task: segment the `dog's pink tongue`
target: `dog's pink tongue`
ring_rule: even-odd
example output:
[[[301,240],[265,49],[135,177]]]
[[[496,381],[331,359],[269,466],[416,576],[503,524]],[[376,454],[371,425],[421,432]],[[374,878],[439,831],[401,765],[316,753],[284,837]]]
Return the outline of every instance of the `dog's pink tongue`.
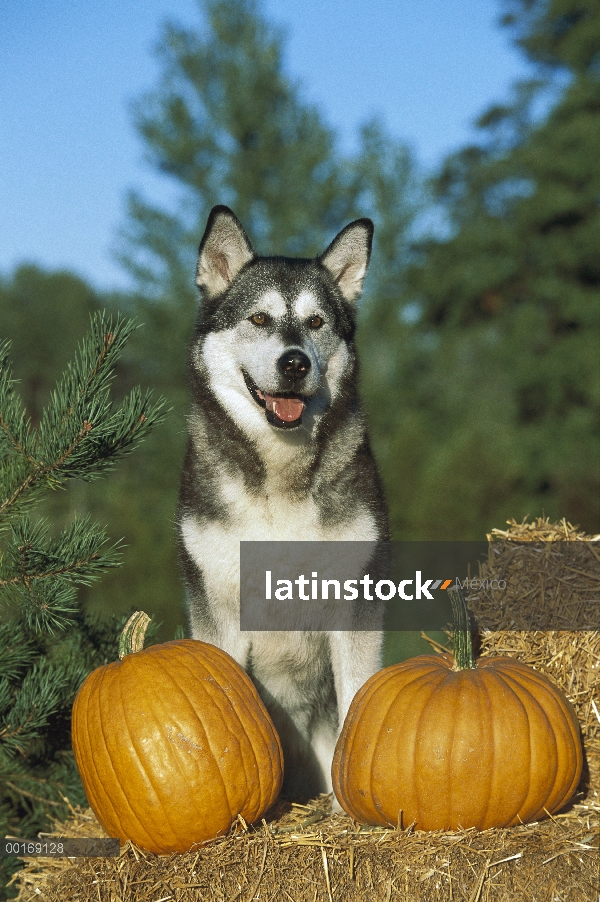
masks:
[[[287,422],[292,422],[302,416],[304,404],[301,400],[297,398],[275,395],[264,393],[263,396],[268,410],[272,411],[280,420]]]

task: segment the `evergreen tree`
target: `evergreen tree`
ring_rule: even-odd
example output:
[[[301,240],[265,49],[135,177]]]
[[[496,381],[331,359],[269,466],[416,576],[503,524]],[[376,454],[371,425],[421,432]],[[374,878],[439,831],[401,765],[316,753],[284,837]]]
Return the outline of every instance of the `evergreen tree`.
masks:
[[[388,392],[394,382],[402,402],[391,409],[390,442],[384,466],[404,468],[410,490],[390,479],[396,534],[426,538],[477,538],[509,516],[540,515],[571,519],[590,531],[598,531],[598,322],[600,311],[600,154],[600,8],[597,3],[561,0],[513,0],[505,20],[536,67],[536,78],[517,87],[513,104],[492,107],[480,120],[482,141],[449,158],[435,182],[436,200],[446,215],[447,233],[419,243],[402,295],[404,320],[395,326],[396,341],[408,352],[397,356],[395,370],[389,374]]]
[[[317,109],[303,101],[297,88],[282,71],[283,37],[260,16],[255,0],[206,0],[200,6],[206,16],[203,31],[195,32],[171,24],[166,27],[158,50],[164,76],[157,90],[140,99],[135,108],[136,127],[145,141],[151,165],[174,179],[181,190],[182,204],[175,215],[152,207],[135,193],[130,196],[129,252],[123,258],[145,286],[158,285],[164,295],[165,277],[178,296],[190,291],[197,247],[210,208],[217,203],[229,203],[254,238],[257,252],[308,255],[320,252],[338,228],[357,213],[356,200],[360,188],[351,169],[335,153],[333,132],[324,124]],[[146,265],[138,259],[141,248]],[[148,265],[148,251],[155,265]]]
[[[183,623],[182,589],[178,571],[173,524],[175,500],[172,494],[165,498],[160,489],[165,469],[177,475],[180,466],[179,447],[185,431],[182,420],[169,416],[158,431],[151,433],[135,455],[126,455],[109,480],[71,480],[64,491],[47,493],[39,497],[37,511],[57,528],[68,526],[74,515],[89,516],[105,525],[108,534],[122,537],[127,552],[119,569],[109,570],[95,587],[80,586],[78,599],[89,611],[117,613],[120,617],[134,605],[158,616],[162,638],[171,638],[177,626]],[[135,311],[129,295],[100,293],[72,273],[47,271],[27,263],[0,280],[0,318],[5,336],[10,338],[14,374],[19,382],[19,394],[34,426],[38,424],[44,407],[49,401],[53,389],[76,349],[77,337],[85,333],[91,314],[107,308],[116,317],[119,311]],[[152,342],[144,335],[150,330],[145,325],[123,348],[115,364],[111,395],[118,404],[140,380],[157,388],[164,395],[172,392],[174,380],[163,376],[160,386],[153,345],[160,345],[160,335]],[[165,461],[163,446],[171,447],[172,458]],[[178,352],[182,358],[186,351],[182,344]],[[178,362],[175,353],[172,369]]]
[[[248,230],[258,253],[311,256],[322,251],[340,228],[358,216],[370,215],[386,229],[387,239],[378,228],[379,246],[391,260],[393,273],[398,273],[397,251],[404,245],[416,208],[416,192],[407,203],[407,184],[415,192],[412,162],[405,148],[388,139],[380,123],[370,123],[361,130],[359,153],[345,158],[336,146],[336,137],[316,108],[305,102],[298,87],[286,76],[283,65],[283,37],[263,18],[255,0],[204,0],[199,4],[206,18],[198,33],[172,25],[166,26],[158,50],[164,76],[156,90],[140,99],[135,107],[135,124],[146,145],[150,164],[177,184],[181,201],[174,213],[156,208],[134,192],[129,196],[128,223],[122,235],[121,260],[137,279],[146,301],[144,311],[156,316],[161,327],[174,325],[176,306],[184,316],[183,336],[187,338],[198,300],[193,280],[198,246],[210,208],[219,202],[230,205]],[[148,303],[148,297],[163,303]]]
[[[110,391],[115,363],[136,324],[97,313],[92,318],[91,331],[56,387],[34,428],[15,389],[8,357],[8,341],[0,344],[0,605],[3,611],[0,626],[0,833],[30,838],[48,825],[49,817],[67,814],[66,796],[72,803],[85,801],[70,748],[70,714],[73,698],[90,669],[114,658],[120,621],[114,618],[101,621],[85,612],[77,602],[78,587],[88,585],[119,563],[118,545],[108,546],[106,532],[88,517],[75,517],[67,527],[58,531],[33,513],[45,492],[63,488],[69,480],[93,480],[106,473],[118,458],[131,451],[164,416],[163,402],[154,403],[136,387],[116,408],[111,402]],[[5,858],[0,862],[5,878],[16,865]]]
[[[0,278],[0,319],[3,337],[10,338],[14,374],[19,383],[19,394],[33,425],[37,426],[53,389],[64,371],[74,350],[76,339],[87,331],[91,315],[105,306],[104,300],[82,279],[67,271],[48,272],[33,264],[22,264],[8,277]]]

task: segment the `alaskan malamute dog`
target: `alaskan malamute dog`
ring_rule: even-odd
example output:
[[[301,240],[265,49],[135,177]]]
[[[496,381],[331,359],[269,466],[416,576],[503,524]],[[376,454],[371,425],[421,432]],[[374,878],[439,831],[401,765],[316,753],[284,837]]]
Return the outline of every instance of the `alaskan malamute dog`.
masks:
[[[228,652],[252,677],[281,737],[285,763],[284,795],[299,801],[331,790],[331,763],[336,740],[354,694],[381,665],[382,632],[240,632],[240,541],[372,541],[388,539],[387,512],[358,397],[355,313],[370,255],[373,227],[371,220],[362,218],[344,227],[323,254],[314,260],[256,256],[241,223],[227,206],[212,209],[200,246],[196,278],[202,297],[189,356],[192,402],[189,418],[189,442],[184,466],[178,512],[180,548],[188,595],[191,636],[216,645]]]

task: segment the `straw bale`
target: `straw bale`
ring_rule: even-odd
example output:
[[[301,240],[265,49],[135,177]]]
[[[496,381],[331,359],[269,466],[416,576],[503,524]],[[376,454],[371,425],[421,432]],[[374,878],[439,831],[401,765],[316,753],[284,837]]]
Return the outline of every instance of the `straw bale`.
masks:
[[[586,537],[565,521],[555,525],[539,518],[535,524],[511,522],[510,530],[494,530],[488,536],[488,559],[480,568],[481,582],[506,582],[506,587],[487,588],[483,586],[468,595],[469,606],[475,618],[496,630],[521,630],[530,632],[540,625],[544,631],[570,630],[575,633],[583,626],[595,628],[599,626],[598,606],[600,601],[600,536]]]
[[[576,707],[587,761],[578,791],[567,809],[540,823],[499,830],[426,833],[422,831],[362,827],[347,816],[328,814],[330,799],[323,796],[303,807],[279,801],[259,825],[249,826],[239,820],[228,834],[185,855],[155,856],[127,843],[116,858],[56,859],[26,859],[25,868],[12,878],[19,890],[18,901],[87,902],[249,902],[256,899],[275,902],[337,902],[405,900],[487,902],[589,902],[600,897],[600,630],[516,630],[513,624],[502,624],[503,629],[482,631],[478,638],[480,655],[510,655],[547,674],[561,686]],[[490,553],[480,572],[490,579],[502,573],[509,593],[519,593],[526,607],[546,603],[550,594],[570,603],[599,604],[597,575],[589,565],[591,552],[600,562],[600,536],[586,536],[564,520],[556,525],[541,519],[531,523],[510,521],[508,530],[493,530],[488,537]],[[51,836],[104,836],[90,809],[73,809],[67,823],[55,823]],[[485,590],[467,597],[475,620],[500,602],[495,590]],[[569,559],[573,572],[565,579],[558,546],[562,542],[572,543]],[[581,549],[581,566],[572,566],[574,544]],[[553,553],[539,554],[538,549],[544,542]]]
[[[440,902],[450,900],[558,900],[572,902],[589,902],[598,896],[598,808],[580,802],[569,811],[544,822],[502,830],[425,833],[421,831],[366,829],[345,816],[334,815],[288,832],[280,832],[283,821],[265,823],[254,830],[238,824],[228,835],[192,853],[160,857],[140,850],[128,842],[117,859],[83,859],[78,862],[32,860],[21,874],[19,902],[40,899],[49,902],[160,902],[195,902],[199,900],[247,902],[254,899],[316,902],[409,899]],[[80,832],[83,820],[88,831],[92,823],[88,812],[78,811],[57,833]],[[97,823],[92,830],[96,836],[103,832]]]

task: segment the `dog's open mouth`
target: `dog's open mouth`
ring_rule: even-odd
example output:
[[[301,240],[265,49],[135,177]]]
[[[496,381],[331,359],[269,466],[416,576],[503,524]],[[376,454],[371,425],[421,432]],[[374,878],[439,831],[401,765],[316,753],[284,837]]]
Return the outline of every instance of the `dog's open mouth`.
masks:
[[[256,403],[265,409],[267,421],[272,425],[281,428],[293,428],[301,425],[303,412],[308,400],[305,396],[292,392],[285,392],[278,394],[270,394],[259,389],[245,370],[242,370],[243,376],[249,391]]]

